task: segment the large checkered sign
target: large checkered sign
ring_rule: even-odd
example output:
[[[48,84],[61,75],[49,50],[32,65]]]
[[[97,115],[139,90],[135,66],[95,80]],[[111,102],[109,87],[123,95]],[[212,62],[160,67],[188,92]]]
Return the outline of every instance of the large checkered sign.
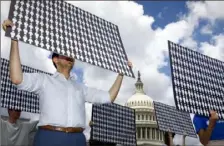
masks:
[[[220,119],[224,119],[224,62],[217,60],[201,54],[197,52],[174,43],[170,41],[168,41],[170,60],[172,75],[173,88],[174,92],[175,102],[178,109],[187,112],[209,117],[209,110],[216,110]]]
[[[166,104],[154,101],[154,107],[157,121],[159,129],[160,130],[167,132],[171,132],[177,134],[188,136],[192,137],[197,138],[197,136],[194,129],[193,124],[191,120],[190,114],[188,113],[177,110],[174,106],[166,105]]]
[[[93,104],[92,111],[92,120],[93,124],[91,132],[91,139],[94,140],[101,142],[106,142],[111,143],[120,144],[124,146],[136,146],[136,138],[135,117],[135,112],[133,109],[116,104],[112,103],[113,104]]]
[[[10,9],[9,18],[16,25],[6,31],[6,36],[38,47],[70,57],[78,59],[81,61],[106,69],[119,73],[122,73],[127,76],[134,77],[133,72],[127,63],[128,59],[120,36],[118,26],[70,4],[61,0],[54,1],[48,0],[12,0]]]
[[[35,113],[39,113],[39,100],[38,95],[37,95],[33,93],[21,90],[18,90],[12,83],[10,79],[9,72],[9,62],[7,59],[1,58],[1,105],[3,108],[7,108],[24,111],[27,112]],[[22,65],[22,71],[24,72],[33,73],[38,72],[36,73],[41,73],[50,74],[39,70],[28,67],[29,66]]]

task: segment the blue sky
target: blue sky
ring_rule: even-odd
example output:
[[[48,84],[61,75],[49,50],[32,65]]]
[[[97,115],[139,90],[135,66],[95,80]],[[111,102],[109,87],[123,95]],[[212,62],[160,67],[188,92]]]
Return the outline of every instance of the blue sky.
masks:
[[[189,12],[186,6],[186,1],[168,1],[170,2],[162,1],[163,2],[159,1],[135,1],[139,4],[143,5],[145,15],[149,15],[154,17],[155,21],[152,26],[154,30],[155,29],[159,27],[162,28],[163,28],[168,24],[174,22],[178,20],[180,15],[186,14]],[[200,34],[200,30],[203,26],[207,24],[209,22],[206,20],[201,20],[200,23],[199,27],[195,30],[194,34],[194,38],[199,41],[209,41],[211,37],[210,37],[207,35],[202,35]],[[224,21],[217,20],[212,30],[214,34],[219,34],[217,33],[223,32]]]
[[[152,27],[154,30],[158,28],[159,27],[163,29],[167,24],[178,21],[179,20],[181,15],[185,15],[189,13],[189,11],[186,5],[186,1],[168,1],[170,2],[162,1],[163,2],[159,1],[134,1],[137,2],[139,4],[143,5],[145,15],[149,15],[154,17],[155,21],[152,26]],[[198,28],[196,28],[193,34],[193,39],[197,41],[199,46],[200,41],[201,42],[210,42],[211,39],[214,34],[215,36],[216,35],[224,32],[224,21],[217,20],[213,25],[212,29],[213,35],[202,35],[200,32],[202,27],[208,24],[208,21],[206,20],[201,20],[199,24]],[[168,66],[164,67],[160,69],[160,72],[162,72],[169,76],[170,76],[170,69],[169,58],[166,58],[167,63],[168,61]]]
[[[178,15],[182,13],[186,13],[187,11],[187,9],[185,5],[185,1],[176,2],[178,1],[169,2],[163,1],[164,2],[158,1],[160,2],[154,1],[135,1],[139,4],[143,5],[145,15],[149,15],[154,17],[155,21],[152,27],[155,29],[158,27],[165,28],[163,27],[170,23],[178,20]]]

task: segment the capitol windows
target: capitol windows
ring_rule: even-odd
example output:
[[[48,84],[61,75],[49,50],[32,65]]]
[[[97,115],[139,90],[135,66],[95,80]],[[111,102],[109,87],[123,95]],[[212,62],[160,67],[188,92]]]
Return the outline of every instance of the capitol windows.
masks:
[[[155,139],[155,130],[156,129],[152,128],[152,139]]]
[[[138,115],[138,120],[140,120],[140,115]]]
[[[159,140],[159,132],[160,132],[157,128],[156,133],[157,136],[156,139]]]
[[[142,120],[144,120],[144,115],[142,115]]]
[[[145,139],[145,128],[142,128],[142,138]]]
[[[146,115],[146,120],[148,120],[148,115]]]
[[[164,140],[163,139],[162,136],[163,138],[163,133],[164,132],[160,131],[160,140]]]
[[[147,138],[150,139],[150,128],[147,128]]]

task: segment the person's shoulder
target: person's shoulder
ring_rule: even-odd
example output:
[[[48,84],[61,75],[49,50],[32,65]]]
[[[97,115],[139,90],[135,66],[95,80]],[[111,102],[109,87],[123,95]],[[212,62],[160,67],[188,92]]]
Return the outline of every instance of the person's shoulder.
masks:
[[[48,80],[52,80],[53,79],[54,81],[55,77],[55,74],[44,72],[40,72],[36,73],[40,75],[38,76],[40,76],[44,79]]]
[[[41,72],[23,72],[24,75],[33,76],[40,78],[49,77],[52,75],[47,73]]]
[[[33,121],[29,120],[31,121],[23,121],[21,124],[25,126],[28,126],[37,125],[39,121],[37,120]]]
[[[7,121],[1,118],[1,124],[8,122]]]

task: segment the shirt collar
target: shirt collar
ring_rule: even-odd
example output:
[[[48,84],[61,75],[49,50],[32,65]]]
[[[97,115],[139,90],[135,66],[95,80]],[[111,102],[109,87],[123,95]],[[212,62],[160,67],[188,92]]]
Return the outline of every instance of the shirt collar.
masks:
[[[53,76],[54,78],[60,76],[60,77],[64,77],[65,79],[64,75],[57,71],[53,74]],[[76,78],[75,79],[75,75],[70,73],[70,75],[69,79],[73,80],[74,82]]]

